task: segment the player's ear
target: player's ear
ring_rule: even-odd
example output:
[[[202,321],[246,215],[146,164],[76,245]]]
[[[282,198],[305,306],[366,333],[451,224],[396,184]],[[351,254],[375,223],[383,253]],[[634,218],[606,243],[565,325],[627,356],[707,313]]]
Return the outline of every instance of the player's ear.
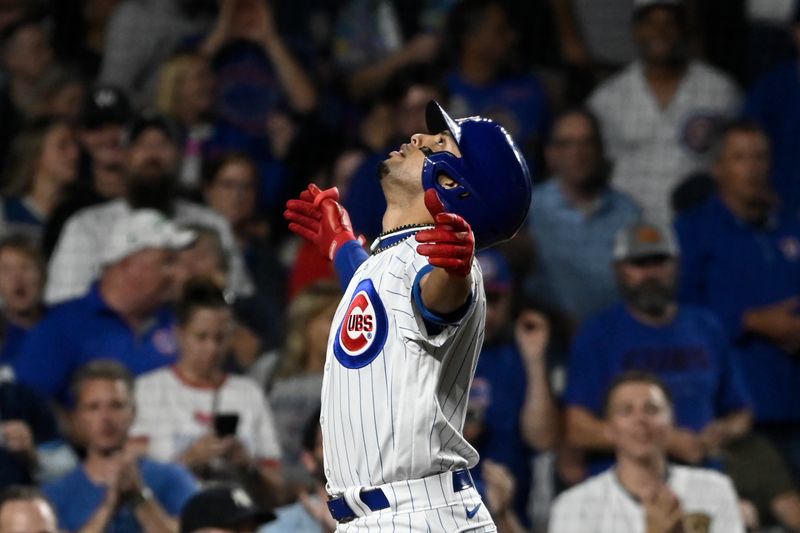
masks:
[[[438,178],[437,178],[439,185],[446,189],[450,189],[454,188],[458,186],[458,181],[453,179],[445,174],[439,174]]]

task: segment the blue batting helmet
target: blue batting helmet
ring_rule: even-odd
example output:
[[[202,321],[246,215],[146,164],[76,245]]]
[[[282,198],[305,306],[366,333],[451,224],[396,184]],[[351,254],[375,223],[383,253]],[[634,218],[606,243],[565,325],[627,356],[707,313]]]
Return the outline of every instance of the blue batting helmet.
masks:
[[[446,210],[462,216],[473,228],[477,248],[483,249],[513,237],[524,222],[531,203],[532,187],[530,172],[523,156],[510,136],[503,127],[491,120],[475,116],[454,121],[436,101],[430,101],[426,110],[426,121],[430,133],[435,134],[446,130],[450,132],[461,152],[461,158],[449,152],[438,152],[427,155],[422,169],[422,183],[425,190],[432,188],[436,190]],[[443,173],[456,182],[456,187],[447,188],[440,184],[438,178]]]

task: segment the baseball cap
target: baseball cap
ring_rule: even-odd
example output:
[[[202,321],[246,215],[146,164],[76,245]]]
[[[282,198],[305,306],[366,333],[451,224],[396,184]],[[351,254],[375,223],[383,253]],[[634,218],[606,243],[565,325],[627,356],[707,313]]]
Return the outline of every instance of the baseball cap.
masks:
[[[679,252],[675,236],[672,230],[667,226],[644,220],[641,220],[620,229],[616,234],[612,256],[615,261],[626,261],[655,256],[677,257]]]
[[[107,124],[127,124],[131,117],[132,112],[129,100],[124,92],[119,88],[107,85],[102,85],[94,88],[88,93],[83,103],[80,118],[80,125],[87,129],[96,129]]]
[[[133,254],[148,248],[156,248],[176,250],[184,249],[195,241],[196,235],[193,231],[180,229],[160,212],[153,209],[138,209],[130,212],[116,221],[111,229],[109,242],[102,256],[102,261],[104,265],[115,263]]]
[[[513,281],[510,268],[508,262],[502,254],[493,248],[477,252],[476,256],[482,271],[485,290],[488,292],[499,292],[506,293],[511,291],[513,287]]]
[[[131,145],[146,131],[150,129],[157,129],[163,132],[169,138],[172,143],[179,144],[179,134],[177,126],[171,119],[164,115],[158,114],[148,114],[139,115],[129,126],[126,137],[126,145]]]
[[[180,514],[180,533],[189,533],[206,528],[234,529],[239,526],[250,523],[260,525],[276,519],[273,513],[257,507],[243,488],[233,485],[218,485],[209,487],[197,493],[187,501]]]
[[[666,7],[674,9],[677,12],[682,15],[684,11],[684,4],[682,0],[634,0],[633,5],[633,20],[637,21],[650,9],[656,7]]]

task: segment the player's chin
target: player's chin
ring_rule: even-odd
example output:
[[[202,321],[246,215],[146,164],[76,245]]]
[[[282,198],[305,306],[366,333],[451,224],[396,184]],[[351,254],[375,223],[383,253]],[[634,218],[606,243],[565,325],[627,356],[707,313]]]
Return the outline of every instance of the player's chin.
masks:
[[[391,158],[383,161],[379,164],[377,175],[380,181],[391,172],[388,163]]]

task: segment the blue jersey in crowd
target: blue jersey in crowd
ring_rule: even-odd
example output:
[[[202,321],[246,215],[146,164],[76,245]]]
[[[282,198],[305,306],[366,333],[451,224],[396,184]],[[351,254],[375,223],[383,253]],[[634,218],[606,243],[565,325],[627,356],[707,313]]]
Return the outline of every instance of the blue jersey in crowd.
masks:
[[[671,323],[660,327],[647,325],[635,319],[623,304],[619,304],[586,322],[575,339],[569,361],[567,386],[564,399],[567,405],[584,407],[597,416],[602,416],[603,402],[607,388],[619,373],[629,370],[651,371],[664,381],[671,393],[675,406],[675,421],[677,426],[700,432],[712,420],[749,406],[749,398],[727,336],[720,322],[710,311],[682,304]]]
[[[543,86],[535,76],[526,75],[504,78],[484,86],[476,86],[469,83],[456,72],[451,72],[446,78],[447,88],[451,95],[450,107],[454,116],[480,115],[495,120],[504,126],[525,152],[533,138],[542,140],[549,125],[549,111],[547,105],[547,100]]]
[[[747,97],[744,111],[745,115],[759,122],[766,132],[770,140],[772,161],[772,183],[782,202],[784,208],[795,213],[800,207],[800,157],[798,153],[798,139],[800,139],[800,66],[795,59],[763,75],[754,85]]]
[[[800,294],[800,224],[795,216],[776,215],[762,228],[757,228],[736,218],[717,196],[701,206],[678,218],[676,228],[682,252],[681,266],[682,278],[680,296],[682,301],[699,304],[709,308],[721,318],[730,337],[735,341],[743,375],[753,398],[756,422],[800,422],[800,403],[797,392],[800,381],[800,357],[786,353],[765,339],[742,331],[742,316],[746,310],[772,304]]]
[[[90,480],[82,465],[55,482],[44,485],[43,490],[56,509],[60,529],[66,531],[78,531],[85,525],[101,505],[105,497],[107,488]],[[158,463],[147,459],[140,459],[138,464],[144,485],[148,487],[167,514],[176,518],[184,504],[198,489],[196,481],[186,469],[179,465]],[[111,520],[106,530],[116,533],[134,533],[143,531],[130,507],[122,505]]]
[[[64,303],[52,308],[48,314],[28,335],[13,365],[17,379],[49,397],[68,403],[67,391],[72,374],[85,363],[98,359],[112,359],[120,362],[135,375],[163,366],[172,364],[176,361],[178,348],[174,332],[174,315],[170,309],[164,308],[156,314],[142,331],[135,332],[102,298],[98,284],[95,284],[87,295]]]

